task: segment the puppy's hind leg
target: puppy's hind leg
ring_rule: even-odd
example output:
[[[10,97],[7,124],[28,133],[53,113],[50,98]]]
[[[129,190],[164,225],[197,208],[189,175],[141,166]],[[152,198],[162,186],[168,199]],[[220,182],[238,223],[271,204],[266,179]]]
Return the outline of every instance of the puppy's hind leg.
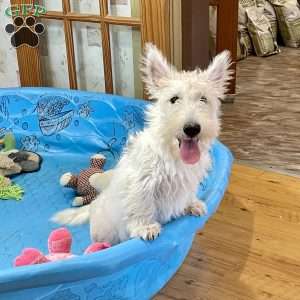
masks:
[[[91,203],[90,227],[90,235],[93,242],[108,242],[113,245],[118,243],[121,241],[119,235],[119,231],[121,218],[115,216],[114,208],[110,206],[105,205],[105,199],[102,199],[102,195]]]

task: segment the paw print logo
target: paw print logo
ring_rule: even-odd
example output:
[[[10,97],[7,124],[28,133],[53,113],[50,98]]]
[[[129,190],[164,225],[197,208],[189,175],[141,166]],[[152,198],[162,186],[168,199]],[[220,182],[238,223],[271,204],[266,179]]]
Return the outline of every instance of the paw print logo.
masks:
[[[39,36],[44,32],[45,28],[42,23],[36,23],[34,16],[29,16],[25,18],[21,16],[14,17],[13,23],[6,24],[5,31],[9,34],[11,34],[11,45],[15,48],[25,45],[32,47],[37,47],[39,43]]]

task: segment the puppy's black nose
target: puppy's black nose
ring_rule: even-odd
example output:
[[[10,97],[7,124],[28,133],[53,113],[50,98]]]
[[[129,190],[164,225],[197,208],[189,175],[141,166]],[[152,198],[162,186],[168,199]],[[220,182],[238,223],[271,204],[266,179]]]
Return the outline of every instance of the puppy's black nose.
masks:
[[[191,138],[195,137],[196,136],[200,133],[201,129],[201,126],[199,124],[195,123],[187,123],[189,124],[185,124],[183,130],[186,135]]]

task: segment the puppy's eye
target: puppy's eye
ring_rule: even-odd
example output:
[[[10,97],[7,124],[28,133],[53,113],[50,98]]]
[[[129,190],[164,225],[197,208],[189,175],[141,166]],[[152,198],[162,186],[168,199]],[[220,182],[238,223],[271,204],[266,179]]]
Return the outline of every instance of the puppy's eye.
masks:
[[[177,100],[179,100],[179,97],[177,96],[175,96],[171,98],[170,101],[172,104],[176,103]]]
[[[204,96],[203,95],[200,99],[201,102],[206,103],[207,103],[207,98]]]

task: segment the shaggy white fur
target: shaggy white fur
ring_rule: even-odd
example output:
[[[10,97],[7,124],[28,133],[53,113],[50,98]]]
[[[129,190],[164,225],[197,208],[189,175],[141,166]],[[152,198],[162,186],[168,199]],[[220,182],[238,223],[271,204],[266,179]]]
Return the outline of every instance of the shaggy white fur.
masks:
[[[177,217],[188,214],[200,216],[206,212],[205,204],[195,196],[198,185],[205,176],[211,165],[209,150],[213,141],[218,135],[220,127],[219,112],[220,105],[219,100],[224,97],[230,76],[230,55],[228,51],[218,54],[206,71],[196,70],[189,72],[179,72],[173,67],[169,65],[155,45],[147,44],[142,69],[144,81],[150,97],[157,101],[147,110],[147,123],[144,130],[129,138],[128,144],[113,174],[110,184],[90,206],[62,211],[55,215],[53,220],[59,223],[73,225],[89,221],[92,240],[98,242],[105,241],[115,244],[130,238],[138,237],[146,240],[155,238],[160,234],[162,225]],[[93,186],[97,187],[97,177],[92,182]]]

